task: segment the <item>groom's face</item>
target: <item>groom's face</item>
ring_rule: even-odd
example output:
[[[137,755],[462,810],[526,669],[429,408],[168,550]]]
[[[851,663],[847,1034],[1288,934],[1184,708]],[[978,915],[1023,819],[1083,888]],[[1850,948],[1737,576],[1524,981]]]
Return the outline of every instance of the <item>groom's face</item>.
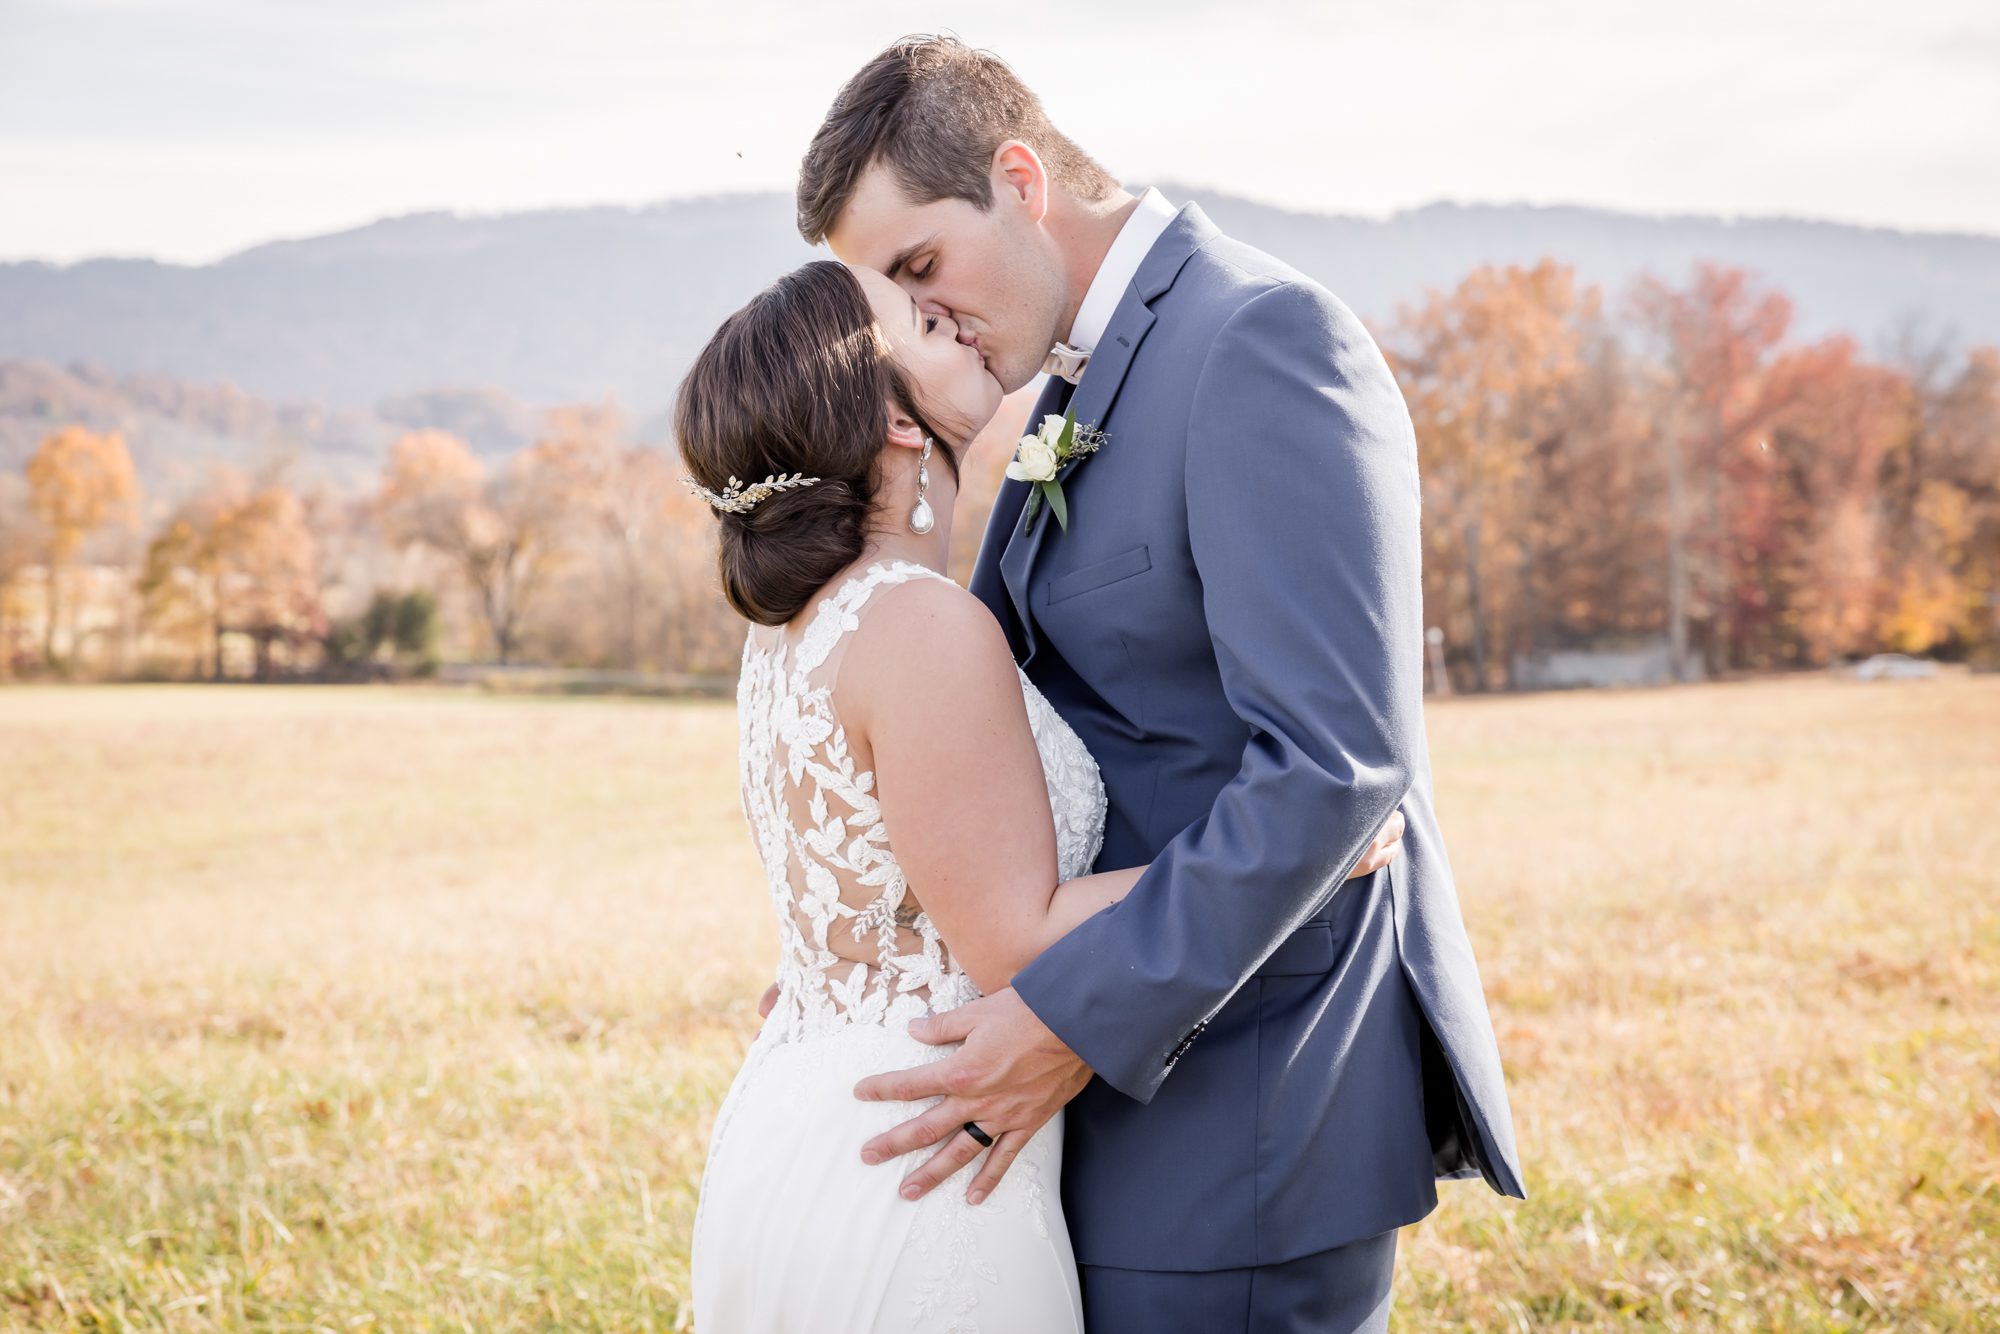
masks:
[[[1041,221],[1046,211],[1046,182],[1037,163],[1027,172],[1015,161],[1003,169],[996,157],[993,206],[983,211],[961,198],[913,205],[889,168],[878,162],[867,169],[827,238],[831,250],[845,262],[874,269],[901,285],[926,312],[948,315],[958,326],[958,341],[974,346],[990,374],[1010,393],[1037,375],[1060,332],[1058,322],[1068,303],[1060,255]]]

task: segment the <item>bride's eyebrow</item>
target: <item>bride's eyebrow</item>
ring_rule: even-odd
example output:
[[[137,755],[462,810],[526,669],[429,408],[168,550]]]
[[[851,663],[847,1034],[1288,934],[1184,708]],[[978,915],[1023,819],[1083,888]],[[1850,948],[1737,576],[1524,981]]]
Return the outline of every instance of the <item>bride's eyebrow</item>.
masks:
[[[912,295],[909,299],[912,311],[912,316],[913,326],[920,324],[921,320],[921,313]]]

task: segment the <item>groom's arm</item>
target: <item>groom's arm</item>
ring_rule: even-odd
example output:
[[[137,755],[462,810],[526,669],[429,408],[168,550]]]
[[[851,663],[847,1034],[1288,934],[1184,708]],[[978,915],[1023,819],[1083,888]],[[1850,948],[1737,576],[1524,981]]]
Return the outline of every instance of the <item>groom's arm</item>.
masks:
[[[1015,976],[1013,986],[909,1026],[923,1042],[961,1044],[941,1060],[860,1080],[855,1094],[874,1101],[942,1096],[936,1106],[864,1144],[863,1161],[884,1163],[912,1150],[941,1145],[901,1186],[916,1199],[984,1151],[987,1155],[967,1194],[975,1205],[992,1189],[1030,1136],[1080,1090],[1093,1070],[1125,1094],[1150,1102],[1181,1047],[1298,924],[1337,890],[1409,789],[1421,738],[1421,604],[1416,465],[1410,421],[1387,365],[1352,315],[1316,284],[1277,285],[1244,304],[1217,334],[1195,389],[1185,478],[1191,543],[1224,692],[1245,727],[1240,769],[1204,815],[1164,848],[1124,901],[1085,921]],[[990,1152],[960,1128],[969,1120],[997,1138]]]
[[[1316,285],[1287,284],[1260,293],[1229,318],[1212,347],[1193,396],[1185,476],[1190,543],[1223,690],[1247,735],[1238,771],[1204,815],[1168,844],[1124,900],[1083,923],[1017,975],[1012,985],[1036,1016],[1110,1085],[1142,1102],[1151,1100],[1183,1046],[1293,930],[1341,886],[1412,783],[1421,736],[1421,590],[1416,461],[1410,419],[1391,373],[1356,317]]]

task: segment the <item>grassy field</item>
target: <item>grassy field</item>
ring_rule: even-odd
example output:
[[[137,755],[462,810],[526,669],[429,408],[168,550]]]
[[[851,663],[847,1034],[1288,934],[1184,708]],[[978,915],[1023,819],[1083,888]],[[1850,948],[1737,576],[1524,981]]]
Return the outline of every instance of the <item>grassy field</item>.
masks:
[[[0,1329],[685,1330],[686,1240],[708,1121],[750,1033],[774,947],[735,792],[733,711],[726,704],[490,697],[417,689],[106,687],[0,690]],[[2000,1315],[2000,677],[1865,686],[1816,678],[1658,691],[1447,701],[1429,712],[1439,807],[1507,1064],[1532,1199],[1519,1205],[1463,1183],[1403,1239],[1397,1328],[1984,1329]]]

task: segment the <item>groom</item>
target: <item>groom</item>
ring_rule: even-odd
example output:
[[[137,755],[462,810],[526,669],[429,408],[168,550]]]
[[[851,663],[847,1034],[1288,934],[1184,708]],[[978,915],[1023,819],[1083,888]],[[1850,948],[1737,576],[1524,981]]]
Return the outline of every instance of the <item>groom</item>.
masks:
[[[1024,532],[1025,481],[1004,483],[971,582],[1007,631],[1025,671],[1088,745],[1102,768],[1110,805],[1099,869],[1152,863],[1128,897],[1070,932],[1001,991],[912,1028],[925,1041],[964,1045],[936,1063],[863,1081],[860,1097],[945,1101],[860,1149],[871,1161],[942,1143],[913,1181],[925,1190],[982,1152],[965,1121],[1002,1136],[968,1192],[983,1199],[1025,1137],[1068,1103],[1063,1192],[1092,1333],[1385,1329],[1397,1230],[1435,1207],[1435,1178],[1482,1176],[1499,1193],[1523,1196],[1499,1058],[1434,812],[1421,697],[1419,490],[1411,422],[1389,370],[1361,324],[1335,297],[1296,270],[1221,233],[1193,203],[1176,210],[1153,189],[1136,199],[1047,120],[1037,99],[999,59],[948,38],[911,37],[893,44],[846,84],[809,148],[797,191],[802,235],[900,282],[925,308],[948,312],[1006,391],[1052,372],[1030,421],[1067,410],[1108,433],[1104,447],[1061,472],[1067,528],[1048,509]],[[1400,855],[1372,873],[1346,879],[1399,808],[1408,822]]]

